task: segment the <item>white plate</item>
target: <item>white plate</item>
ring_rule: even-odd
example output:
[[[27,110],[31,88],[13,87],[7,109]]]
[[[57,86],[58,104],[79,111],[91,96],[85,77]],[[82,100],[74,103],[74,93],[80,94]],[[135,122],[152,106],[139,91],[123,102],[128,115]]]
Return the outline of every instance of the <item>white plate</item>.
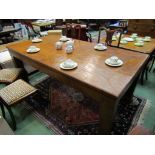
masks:
[[[105,60],[105,63],[110,66],[114,66],[115,67],[123,65],[123,61],[119,59],[118,62],[118,64],[112,64],[110,63],[110,59],[109,58]]]
[[[103,51],[107,49],[107,47],[106,46],[102,46],[102,48],[99,48],[97,45],[95,46],[94,47],[95,50]]]
[[[126,41],[120,41],[121,44],[125,44],[129,43],[125,40]]]
[[[134,39],[129,37],[127,37],[123,38],[123,39],[130,42],[134,41]]]
[[[65,42],[71,39],[69,38],[60,38],[60,41]]]
[[[144,46],[144,43],[134,43],[134,45],[140,47]]]
[[[30,49],[27,49],[27,52],[30,53],[36,53],[40,51],[40,48],[36,48],[36,50],[34,51],[30,51]]]
[[[152,39],[143,39],[143,41],[148,42],[152,41],[150,40]]]
[[[64,69],[65,70],[70,70],[75,68],[79,65],[75,62],[74,61],[74,66],[73,67],[69,67],[69,68],[64,66],[63,63],[64,65],[64,62],[60,64],[60,68]]]
[[[37,43],[42,41],[42,39],[33,39],[32,41],[33,43]]]

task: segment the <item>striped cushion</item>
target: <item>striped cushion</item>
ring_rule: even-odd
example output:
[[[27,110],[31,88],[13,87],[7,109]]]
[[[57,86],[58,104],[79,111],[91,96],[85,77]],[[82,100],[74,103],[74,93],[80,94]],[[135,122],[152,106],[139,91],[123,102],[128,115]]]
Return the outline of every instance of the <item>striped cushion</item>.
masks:
[[[21,68],[6,68],[8,69],[4,69],[0,70],[0,82],[3,83],[11,83],[17,79],[20,74],[22,70]]]
[[[23,99],[33,93],[36,92],[37,89],[33,87],[24,81],[20,79],[16,81],[11,84],[0,90],[0,97],[9,105],[11,105],[22,99]]]

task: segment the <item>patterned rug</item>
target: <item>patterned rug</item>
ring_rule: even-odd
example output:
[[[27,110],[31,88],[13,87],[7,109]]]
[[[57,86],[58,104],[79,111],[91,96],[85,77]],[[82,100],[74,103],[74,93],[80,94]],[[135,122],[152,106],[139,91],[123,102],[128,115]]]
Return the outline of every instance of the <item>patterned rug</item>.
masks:
[[[99,125],[99,115],[98,111],[99,111],[98,103],[80,92],[60,82],[53,78],[46,77],[43,81],[34,85],[40,90],[39,95],[32,96],[28,98],[26,106],[29,110],[33,111],[34,116],[38,118],[44,125],[53,131],[57,134],[84,135],[98,135]],[[147,101],[147,100],[137,97],[133,97],[133,98],[130,104],[122,103],[118,107],[117,114],[114,121],[112,126],[112,130],[111,134],[118,135],[124,135],[128,133],[133,126],[135,126],[138,119]]]

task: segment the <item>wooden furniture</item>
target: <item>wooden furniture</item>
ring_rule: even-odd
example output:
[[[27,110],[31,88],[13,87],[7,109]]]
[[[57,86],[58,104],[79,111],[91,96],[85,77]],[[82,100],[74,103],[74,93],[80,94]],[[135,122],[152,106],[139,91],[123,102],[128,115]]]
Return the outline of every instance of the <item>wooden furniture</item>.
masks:
[[[65,27],[63,19],[56,19],[55,22],[54,29],[61,30],[64,28],[65,28]]]
[[[11,29],[6,29],[2,31],[0,31],[0,36],[8,34],[17,32],[18,31],[22,29],[20,28],[16,29],[18,28],[9,28]]]
[[[87,26],[83,24],[77,24],[73,23],[71,24],[67,23],[65,28],[63,30],[66,36],[70,38],[77,39],[85,41],[90,41],[90,42],[92,41],[91,36],[91,35],[87,30]]]
[[[16,79],[17,81],[17,77],[18,79],[21,73],[22,73],[22,69],[20,68],[9,68],[5,69],[1,69],[0,72],[0,83],[8,83],[6,84],[14,82]]]
[[[118,26],[112,27],[114,26],[109,26],[109,28],[107,28],[104,26],[103,26],[99,28],[98,41],[98,43],[100,43],[101,31],[104,30],[106,31],[106,36],[105,43],[106,41],[107,45],[111,45],[112,41],[112,37],[115,32],[120,32],[120,37],[117,44],[117,47],[119,47],[120,41],[120,39],[122,35],[123,31],[123,27],[122,26]]]
[[[148,69],[149,71],[152,67],[150,66],[153,66],[149,64],[151,63],[151,60],[153,65],[154,58],[153,55],[154,57],[155,47],[155,39],[151,39],[151,41],[149,42],[144,42],[144,46],[142,47],[136,46],[134,45],[135,41],[133,42],[129,42],[126,44],[119,44],[119,47],[118,45],[119,39],[122,39],[120,38],[115,41],[112,41],[112,44],[110,45],[124,49],[130,50],[132,51],[139,52],[144,54],[148,54],[149,55],[149,59],[143,71],[142,72],[141,80],[141,84],[143,84],[143,79],[145,72],[146,74],[146,78],[147,80],[147,75]],[[128,34],[124,34],[122,38],[126,37],[130,37],[130,35]],[[107,38],[103,38],[102,41],[103,42],[105,42],[105,39]]]
[[[55,24],[55,22],[51,21],[45,21],[47,22],[43,21],[45,22],[39,22],[35,21],[30,23],[34,26],[36,26],[40,27],[40,30],[43,31],[48,30],[46,29],[53,29],[53,27]],[[50,28],[48,28],[48,27],[49,27]]]
[[[112,37],[115,32],[115,30],[106,30],[106,40],[105,41],[107,45],[111,45],[112,41]]]
[[[16,122],[12,111],[11,108],[13,106],[20,102],[21,103],[20,101],[24,99],[37,91],[37,89],[36,89],[24,81],[20,79],[11,84],[5,87],[0,90],[0,103],[2,111],[3,116],[5,119],[5,111],[3,106],[5,106],[7,109],[11,117],[13,124],[13,130],[16,130]]]
[[[3,44],[10,42],[12,42],[14,39],[14,33],[21,30],[21,28],[16,29],[18,28],[11,28],[9,29],[5,29],[1,31],[0,32],[0,41],[1,39]]]
[[[16,62],[21,65],[22,65],[21,61],[26,62],[30,64],[41,71],[77,89],[96,100],[100,106],[99,110],[100,116],[101,134],[110,134],[112,122],[113,118],[114,118],[118,103],[121,103],[123,100],[128,99],[124,102],[129,102],[132,95],[141,71],[148,59],[148,55],[121,49],[117,48],[109,47],[105,52],[101,52],[94,50],[94,43],[87,42],[79,40],[75,40],[74,46],[75,48],[72,54],[67,54],[64,49],[59,51],[55,49],[55,43],[59,40],[60,36],[47,36],[43,38],[42,37],[43,41],[35,45],[40,48],[40,52],[34,54],[30,54],[26,52],[27,47],[33,44],[29,41],[22,42],[15,45],[6,46],[15,58]],[[63,70],[59,67],[60,63],[69,58],[77,62],[78,66],[76,69],[67,71]],[[115,55],[124,61],[124,65],[120,67],[111,67],[106,65],[105,62],[106,59],[114,55]]]
[[[51,21],[45,22],[38,22],[34,21],[36,22],[32,22],[32,25],[41,27],[53,25],[56,23]]]
[[[147,35],[148,37],[148,35],[152,37],[153,39],[155,36],[155,19],[130,19],[128,22],[128,29],[127,27],[128,33],[137,33],[143,36]]]
[[[1,115],[0,117],[0,135],[14,135],[13,131],[12,130],[9,126],[5,120]]]
[[[47,34],[48,32],[48,35],[60,35],[61,37],[62,33],[62,30],[48,30]]]
[[[150,42],[144,42],[144,46],[141,47],[137,46],[134,45],[135,41],[131,42],[129,42],[126,44],[120,44],[119,47],[122,48],[130,50],[135,51],[146,54],[150,54],[154,51],[155,47],[155,39],[152,38]],[[118,38],[116,41],[112,41],[112,45],[111,43],[112,46],[117,46],[118,44]],[[122,38],[126,37],[130,37],[130,35],[125,34]],[[105,38],[103,38],[102,41],[103,43],[105,40]]]

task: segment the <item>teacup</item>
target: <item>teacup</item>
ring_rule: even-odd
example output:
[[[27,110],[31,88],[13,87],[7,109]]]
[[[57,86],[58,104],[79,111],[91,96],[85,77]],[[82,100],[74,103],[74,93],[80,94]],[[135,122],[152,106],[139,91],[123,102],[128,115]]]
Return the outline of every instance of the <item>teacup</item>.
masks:
[[[137,42],[140,43],[140,44],[145,42],[142,40],[141,40]]]
[[[74,47],[74,40],[70,40],[65,43],[67,45],[65,46],[70,46]]]
[[[151,39],[151,37],[149,36],[145,36],[145,39]]]
[[[127,40],[121,39],[120,43],[123,44],[127,44],[129,42],[125,41]]]
[[[138,42],[143,41],[143,38],[138,38],[140,37],[136,38],[137,43]]]
[[[28,48],[30,52],[35,52],[37,48],[36,46],[31,46]]]
[[[104,43],[98,43],[96,46],[99,48],[102,48],[107,45]]]
[[[55,43],[57,44],[55,45],[57,50],[61,50],[62,48],[63,43],[59,41]]]
[[[74,66],[74,62],[70,59],[66,60],[63,64],[64,67],[71,68]]]
[[[145,36],[144,41],[151,41],[151,37],[149,36]]]
[[[132,36],[137,36],[139,34],[135,33],[132,33]]]
[[[110,63],[114,65],[117,64],[118,64],[118,62],[119,58],[115,56],[111,56],[113,57],[110,57]]]
[[[62,39],[64,40],[68,38],[65,36],[61,36],[61,40]]]
[[[73,46],[69,45],[70,46],[67,46],[65,50],[67,52],[65,53],[69,53],[68,54],[73,52]]]
[[[112,36],[112,41],[116,41],[117,39],[117,37],[116,36]]]
[[[140,42],[136,42],[135,45],[138,46],[143,46],[144,44],[144,42],[142,41],[138,41]]]

